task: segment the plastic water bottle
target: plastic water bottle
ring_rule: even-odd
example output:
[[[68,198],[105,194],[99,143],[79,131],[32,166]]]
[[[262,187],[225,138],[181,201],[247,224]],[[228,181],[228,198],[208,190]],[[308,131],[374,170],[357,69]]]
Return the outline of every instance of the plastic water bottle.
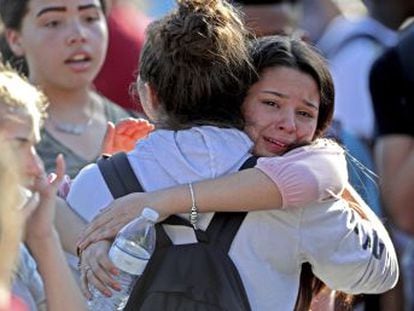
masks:
[[[109,257],[116,267],[120,270],[120,274],[114,278],[121,286],[121,291],[112,291],[112,297],[107,297],[100,292],[95,288],[91,289],[92,294],[92,298],[88,303],[89,310],[98,311],[106,311],[123,310],[127,302],[135,282],[142,273],[155,248],[156,236],[154,225],[158,219],[159,215],[156,211],[150,208],[144,208],[140,217],[136,218],[121,229],[111,247],[109,253]]]

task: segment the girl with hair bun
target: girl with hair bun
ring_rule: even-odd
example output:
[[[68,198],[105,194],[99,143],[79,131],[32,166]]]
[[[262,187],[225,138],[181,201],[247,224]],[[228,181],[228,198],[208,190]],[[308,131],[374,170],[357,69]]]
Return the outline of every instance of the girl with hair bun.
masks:
[[[156,124],[156,130],[146,139],[139,141],[135,149],[128,154],[128,160],[146,192],[235,172],[249,156],[253,146],[249,138],[240,130],[243,125],[256,144],[253,151],[267,156],[282,154],[298,144],[308,144],[322,135],[332,115],[333,105],[333,90],[331,78],[320,56],[302,43],[276,38],[259,41],[249,50],[246,32],[235,9],[221,1],[178,1],[178,9],[160,20],[153,22],[147,29],[147,39],[142,52],[137,88],[145,111]],[[275,209],[279,195],[291,181],[274,184],[257,169],[245,170],[245,176],[264,182],[254,198],[274,200],[265,210],[248,213],[235,237],[229,254],[238,269],[253,310],[293,310],[298,295],[301,264],[309,261],[315,274],[330,286],[352,292],[365,291],[381,291],[392,287],[398,274],[395,252],[387,234],[378,220],[367,221],[335,196],[338,190],[323,198],[312,196],[312,204],[286,205],[286,209]],[[114,200],[97,166],[93,164],[82,170],[72,185],[66,202],[88,221]],[[108,295],[112,295],[109,288],[116,288],[109,272],[117,269],[107,258],[110,240],[99,240],[86,247],[81,255],[83,292],[89,298],[88,281]],[[382,252],[378,259],[373,261],[373,250],[362,249],[360,241],[374,235],[380,240]],[[214,213],[203,213],[198,216],[197,226],[203,230],[207,228]],[[175,242],[184,240],[194,242],[192,228],[170,238]],[[119,209],[113,220],[123,222],[138,215]],[[300,186],[297,195],[289,196],[296,203],[301,194]],[[347,257],[351,249],[359,260]],[[354,226],[361,228],[359,237],[354,231]],[[336,150],[333,157],[344,161]],[[292,150],[292,159],[299,154]],[[242,110],[246,117],[246,124],[242,117]],[[190,206],[197,203],[197,192],[195,199]],[[250,54],[254,55],[252,68]],[[384,270],[388,276],[384,282]],[[213,191],[209,197],[214,200]],[[215,189],[220,195],[221,189]]]

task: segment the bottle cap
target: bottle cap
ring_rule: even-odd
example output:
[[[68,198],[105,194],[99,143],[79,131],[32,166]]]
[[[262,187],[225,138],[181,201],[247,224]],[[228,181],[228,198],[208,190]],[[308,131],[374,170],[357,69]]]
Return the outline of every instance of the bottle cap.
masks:
[[[143,217],[155,223],[158,219],[159,217],[159,213],[153,209],[149,207],[145,207],[142,211],[142,217]]]

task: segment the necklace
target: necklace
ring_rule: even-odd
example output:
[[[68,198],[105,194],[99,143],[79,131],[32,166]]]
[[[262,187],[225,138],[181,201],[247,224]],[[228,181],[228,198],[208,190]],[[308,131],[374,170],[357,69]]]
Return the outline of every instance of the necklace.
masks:
[[[82,123],[75,123],[59,121],[53,119],[51,115],[49,115],[48,119],[53,126],[54,129],[59,132],[71,135],[74,135],[79,136],[85,132],[87,128],[92,124],[93,118],[95,114],[95,105],[93,101],[92,102],[92,111],[88,118],[86,122]]]

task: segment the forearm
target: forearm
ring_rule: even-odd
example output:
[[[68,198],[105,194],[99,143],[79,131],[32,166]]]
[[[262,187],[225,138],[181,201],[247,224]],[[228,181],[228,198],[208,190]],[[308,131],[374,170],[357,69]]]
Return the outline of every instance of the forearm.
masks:
[[[41,239],[31,238],[28,239],[28,245],[37,263],[39,271],[44,281],[47,300],[48,310],[52,311],[59,310],[66,310],[70,311],[75,310],[86,310],[86,306],[85,301],[76,283],[66,262],[65,256],[60,244],[58,235],[56,231],[52,231],[54,232],[49,236]]]
[[[282,199],[279,191],[277,187],[267,176],[257,169],[247,169],[247,170],[212,180],[201,181],[193,184],[196,204],[199,212],[227,211],[226,212],[242,211],[263,210],[279,208],[282,206]],[[189,212],[192,202],[188,185],[184,185],[176,187],[145,194],[147,197],[146,204],[158,210],[162,216],[181,213]]]
[[[331,145],[325,145],[322,140],[321,145],[300,147],[281,157],[265,158],[260,159],[255,168],[245,170],[217,179],[198,182],[194,184],[196,202],[200,212],[223,211],[248,211],[305,206],[314,202],[321,202],[337,198],[342,192],[347,182],[348,177],[345,157],[341,148],[335,144]],[[171,211],[175,213],[187,211],[191,205],[190,192],[184,187],[163,192],[157,192],[154,196],[156,205],[150,205]]]
[[[217,179],[193,182],[194,200],[193,203],[189,185],[183,185],[153,192],[133,193],[115,200],[94,219],[83,234],[80,246],[84,248],[91,242],[114,236],[121,227],[139,215],[144,207],[150,207],[158,211],[161,220],[173,214],[188,213],[194,203],[200,213],[211,212],[224,212],[251,211],[298,207],[303,207],[315,202],[322,202],[336,200],[343,190],[347,181],[347,170],[343,149],[336,144],[327,144],[323,144],[300,147],[280,157],[260,159],[255,168],[246,169]]]
[[[75,255],[76,255],[76,244],[78,240],[79,236],[84,229],[86,225],[86,221],[70,208],[65,201],[59,198],[57,202],[56,214],[55,219],[55,225],[59,234],[62,245],[64,250]]]

